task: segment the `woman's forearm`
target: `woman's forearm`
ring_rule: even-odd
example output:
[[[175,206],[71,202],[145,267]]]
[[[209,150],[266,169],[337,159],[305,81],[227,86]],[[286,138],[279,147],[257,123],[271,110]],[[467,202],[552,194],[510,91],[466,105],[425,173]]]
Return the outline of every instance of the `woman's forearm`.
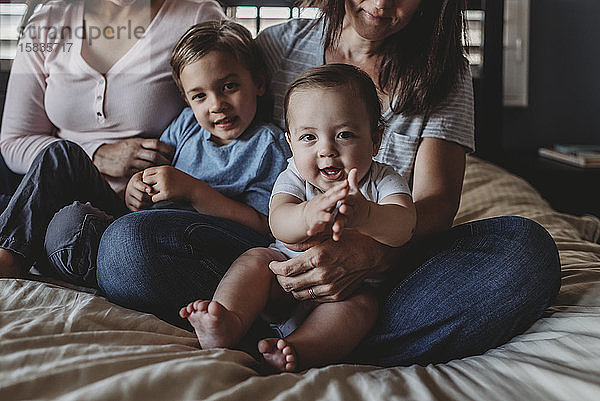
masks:
[[[465,148],[455,143],[437,138],[425,138],[420,145],[415,162],[413,181],[413,198],[417,213],[417,226],[415,234],[415,239],[438,232],[446,230],[451,227],[459,206],[465,167]]]
[[[34,135],[12,136],[3,136],[0,147],[3,156],[8,167],[14,172],[18,174],[25,174],[28,170],[36,156],[40,152],[50,144],[58,140],[57,138],[49,135]]]
[[[458,210],[458,205],[448,201],[440,196],[439,198],[431,197],[422,199],[415,202],[417,221],[414,237],[418,238],[422,237],[449,229],[452,225],[455,216]]]
[[[383,244],[393,247],[401,246],[408,242],[414,233],[416,221],[416,215],[414,205],[404,206],[396,204],[381,204],[371,203],[369,217],[366,223],[357,228],[359,232],[370,237]]]

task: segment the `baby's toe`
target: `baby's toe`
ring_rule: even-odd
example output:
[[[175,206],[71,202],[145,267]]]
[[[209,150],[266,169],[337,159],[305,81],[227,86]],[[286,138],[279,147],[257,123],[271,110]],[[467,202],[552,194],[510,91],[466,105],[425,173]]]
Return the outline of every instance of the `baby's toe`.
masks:
[[[292,355],[293,354],[293,350],[291,346],[287,346],[287,344],[281,351],[283,355],[288,356]]]
[[[258,349],[260,353],[264,354],[268,353],[272,353],[277,349],[276,346],[276,341],[273,339],[263,339],[258,342]]]

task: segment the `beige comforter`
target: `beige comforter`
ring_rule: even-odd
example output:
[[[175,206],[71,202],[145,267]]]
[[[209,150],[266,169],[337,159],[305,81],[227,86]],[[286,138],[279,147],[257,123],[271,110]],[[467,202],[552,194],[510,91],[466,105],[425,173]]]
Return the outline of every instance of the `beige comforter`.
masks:
[[[119,400],[326,400],[465,399],[488,400],[600,400],[600,246],[596,242],[600,235],[600,220],[591,216],[577,217],[555,212],[523,181],[488,163],[469,157],[461,207],[455,223],[499,215],[520,215],[533,218],[549,230],[558,244],[563,268],[562,290],[553,307],[524,334],[512,339],[509,343],[480,355],[437,365],[381,369],[368,366],[338,365],[297,374],[284,374],[262,377],[257,374],[254,361],[245,353],[229,350],[199,350],[194,335],[165,323],[152,316],[118,307],[95,295],[50,284],[25,280],[0,280],[0,399]]]

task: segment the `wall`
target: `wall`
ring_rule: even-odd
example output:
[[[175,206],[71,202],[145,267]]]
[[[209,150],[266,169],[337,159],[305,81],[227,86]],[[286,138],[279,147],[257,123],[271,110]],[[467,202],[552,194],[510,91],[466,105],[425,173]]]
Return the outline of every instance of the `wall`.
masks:
[[[559,142],[566,143],[600,143],[600,23],[600,0],[531,0],[530,11],[530,45],[529,104],[527,108],[505,108],[503,114],[503,146],[508,149],[527,149]]]

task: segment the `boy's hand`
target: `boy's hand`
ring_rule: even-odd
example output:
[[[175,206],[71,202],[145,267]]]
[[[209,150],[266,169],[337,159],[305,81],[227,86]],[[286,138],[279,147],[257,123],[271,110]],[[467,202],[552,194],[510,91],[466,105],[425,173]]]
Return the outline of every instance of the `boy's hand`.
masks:
[[[354,228],[359,227],[365,223],[369,217],[370,211],[370,202],[363,196],[358,187],[357,180],[357,169],[352,169],[348,174],[347,180],[348,186],[348,194],[342,201],[342,203],[339,208],[339,213],[332,227],[332,237],[334,241],[338,241],[344,228]]]
[[[337,184],[324,193],[316,196],[306,203],[303,211],[303,215],[307,231],[306,233],[308,237],[311,237],[318,233],[322,232],[333,219],[332,211],[334,210],[338,202],[343,200],[348,195],[348,184],[346,180]]]
[[[132,176],[129,181],[126,188],[125,197],[126,206],[133,212],[149,208],[152,204],[151,198],[147,193],[152,189],[142,181],[142,177],[143,171],[140,171]]]
[[[149,187],[147,194],[151,197],[151,201],[155,203],[160,201],[167,200],[173,201],[176,200],[182,200],[189,201],[190,190],[198,180],[191,176],[171,166],[158,166],[148,168],[143,171],[142,178],[143,183]]]

